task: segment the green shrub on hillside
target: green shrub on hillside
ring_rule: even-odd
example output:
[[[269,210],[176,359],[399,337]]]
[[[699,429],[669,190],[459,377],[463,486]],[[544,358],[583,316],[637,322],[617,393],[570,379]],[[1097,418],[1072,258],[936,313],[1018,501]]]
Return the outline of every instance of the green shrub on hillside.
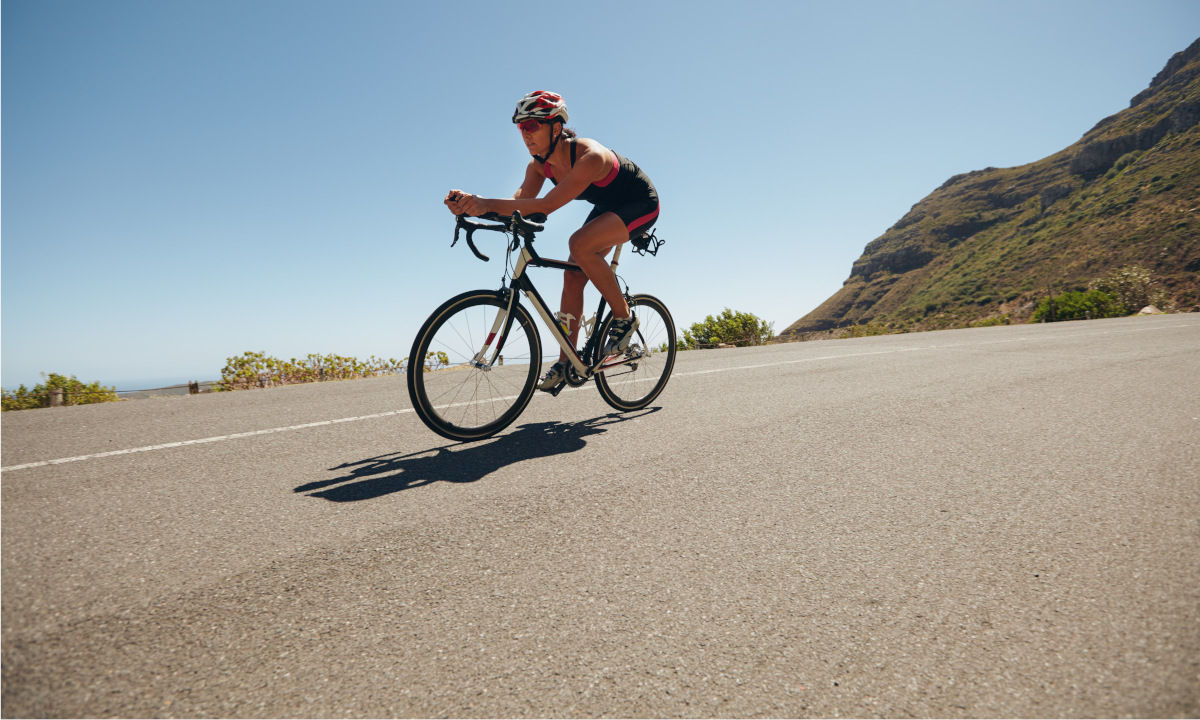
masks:
[[[992,316],[969,322],[969,327],[990,327],[994,326],[1007,325],[1011,324],[1011,317],[1007,314],[996,316]]]
[[[1121,317],[1136,313],[1149,304],[1164,310],[1172,309],[1173,302],[1145,267],[1133,265],[1113,270],[1104,277],[1091,282],[1086,292],[1073,291],[1042,300],[1033,314],[1033,322]]]
[[[1117,317],[1127,314],[1115,297],[1099,290],[1089,290],[1085,292],[1069,291],[1052,298],[1045,298],[1039,303],[1032,316],[1032,322],[1049,322]]]
[[[1165,292],[1154,279],[1150,271],[1138,265],[1132,265],[1113,270],[1105,277],[1091,282],[1088,288],[1103,292],[1114,297],[1120,306],[1124,316],[1136,313],[1148,305],[1154,305],[1165,311],[1171,303]]]
[[[867,323],[854,325],[844,329],[839,335],[839,339],[846,339],[867,337],[890,334],[896,332],[887,326],[877,322],[872,321]]]
[[[96,382],[84,384],[74,376],[69,377],[54,373],[48,375],[42,374],[46,381],[29,390],[23,384],[15,391],[3,390],[2,411],[33,409],[49,407],[52,390],[62,390],[63,405],[78,405],[117,401],[121,400],[113,387],[105,387]]]

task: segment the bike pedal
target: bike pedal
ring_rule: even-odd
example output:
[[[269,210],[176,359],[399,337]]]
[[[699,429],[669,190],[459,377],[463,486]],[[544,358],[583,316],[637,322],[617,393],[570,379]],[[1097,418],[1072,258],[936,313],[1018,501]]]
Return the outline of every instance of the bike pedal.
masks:
[[[553,387],[545,390],[540,391],[548,393],[552,396],[555,397],[565,388],[567,383],[564,381]]]

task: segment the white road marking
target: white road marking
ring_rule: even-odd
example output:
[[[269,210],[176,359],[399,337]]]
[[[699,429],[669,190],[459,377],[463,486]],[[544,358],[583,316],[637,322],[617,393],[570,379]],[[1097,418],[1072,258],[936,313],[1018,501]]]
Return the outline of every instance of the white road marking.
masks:
[[[225,435],[133,448],[27,463],[0,468],[0,472],[7,472],[123,455],[155,451],[188,446],[214,443],[237,439],[312,428],[393,416],[413,412],[411,408],[369,415],[343,418]]]

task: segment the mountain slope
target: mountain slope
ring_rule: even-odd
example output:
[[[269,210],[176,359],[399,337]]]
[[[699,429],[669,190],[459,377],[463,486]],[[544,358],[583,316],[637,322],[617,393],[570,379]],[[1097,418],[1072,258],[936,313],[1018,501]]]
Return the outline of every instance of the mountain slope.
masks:
[[[1136,263],[1150,270],[1180,310],[1200,309],[1200,44],[1199,40],[1172,58],[1146,89],[1132,99],[1130,107],[1101,121],[1073,145],[1043,160],[1015,168],[989,168],[950,178],[865,249],[842,288],[820,306],[781,332],[781,339],[792,340],[843,327],[869,323],[899,331],[962,327],[982,320],[1022,322],[1028,319],[1036,299],[1084,286],[1114,269]]]

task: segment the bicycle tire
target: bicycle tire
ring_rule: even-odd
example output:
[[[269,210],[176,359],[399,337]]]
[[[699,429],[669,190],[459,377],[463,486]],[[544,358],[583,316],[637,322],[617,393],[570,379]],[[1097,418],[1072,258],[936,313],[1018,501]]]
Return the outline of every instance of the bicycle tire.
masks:
[[[541,363],[541,343],[539,334],[528,311],[514,299],[511,318],[501,354],[502,360],[496,364],[474,364],[473,359],[482,348],[493,348],[494,339],[488,338],[497,316],[507,305],[508,299],[497,291],[479,290],[461,294],[445,302],[426,320],[414,340],[407,370],[408,388],[414,411],[431,430],[446,438],[462,441],[480,440],[495,434],[511,424],[527,406],[535,390]]]
[[[639,326],[623,360],[596,375],[596,384],[601,395],[608,404],[622,412],[643,409],[663,391],[671,375],[677,350],[674,321],[664,303],[653,296],[643,294],[630,297],[630,307],[639,320]],[[610,313],[603,324],[601,338],[606,337],[613,317]]]

